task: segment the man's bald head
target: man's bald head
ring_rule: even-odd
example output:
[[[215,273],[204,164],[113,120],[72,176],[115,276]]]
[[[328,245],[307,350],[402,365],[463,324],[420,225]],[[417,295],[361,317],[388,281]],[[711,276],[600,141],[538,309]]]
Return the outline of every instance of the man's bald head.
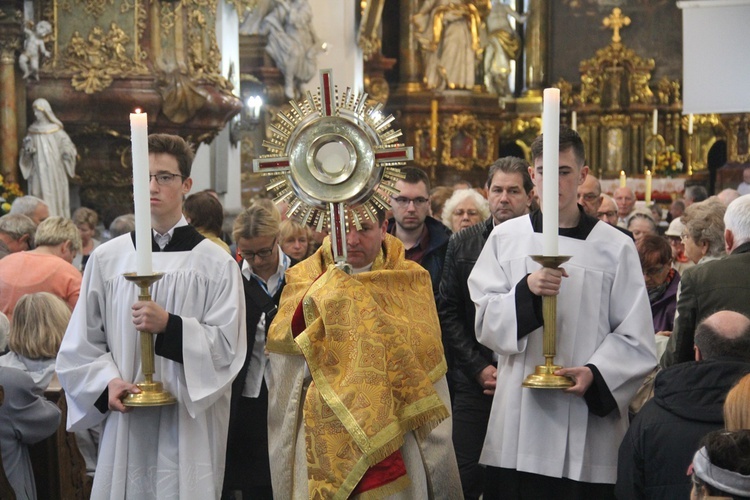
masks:
[[[633,191],[627,187],[619,187],[614,192],[613,197],[618,207],[618,210],[620,217],[624,218],[628,216],[632,211],[636,201],[636,197]]]
[[[738,358],[750,362],[750,318],[738,312],[726,310],[714,313],[702,321],[698,326],[695,333],[696,360],[716,359],[722,357],[729,357]]]

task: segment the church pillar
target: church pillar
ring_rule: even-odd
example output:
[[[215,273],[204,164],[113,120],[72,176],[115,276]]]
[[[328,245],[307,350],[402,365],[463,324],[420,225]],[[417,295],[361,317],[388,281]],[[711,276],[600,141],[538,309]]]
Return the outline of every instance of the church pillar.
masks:
[[[412,18],[417,12],[419,6],[417,0],[404,0],[400,2],[400,48],[399,53],[400,75],[400,87],[405,91],[417,91],[421,89],[421,84],[419,58],[419,52],[412,22]]]
[[[0,12],[1,16],[5,22],[0,22],[0,172],[8,181],[17,182],[18,142],[17,101],[16,97],[15,52],[21,47],[22,25],[22,14],[23,2],[17,2],[16,6],[5,6]]]
[[[528,17],[526,24],[525,52],[526,62],[526,86],[524,94],[527,97],[536,97],[541,98],[543,90],[547,83],[548,71],[547,55],[548,51],[548,35],[550,28],[550,0],[530,0],[529,4]]]

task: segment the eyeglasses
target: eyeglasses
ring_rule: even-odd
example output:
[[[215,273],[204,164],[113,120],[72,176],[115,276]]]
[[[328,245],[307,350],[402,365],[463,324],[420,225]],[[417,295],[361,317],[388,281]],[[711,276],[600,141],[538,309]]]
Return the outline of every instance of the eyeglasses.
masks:
[[[681,234],[681,237],[680,237],[683,242],[689,239],[690,239],[690,234],[686,232],[685,232]]]
[[[422,197],[410,198],[400,196],[396,197],[391,198],[394,203],[401,208],[405,208],[409,206],[410,202],[414,204],[415,208],[420,208],[425,206],[429,201],[429,199]]]
[[[597,212],[597,217],[600,218],[605,216],[608,218],[613,217],[617,215],[617,212],[615,211],[608,211],[604,212]]]
[[[246,251],[240,250],[240,256],[244,259],[252,262],[257,255],[261,260],[270,256],[275,248],[276,244],[277,238],[275,238],[271,246],[267,248],[258,250],[257,252]]]
[[[598,199],[601,196],[591,193],[584,193],[586,194],[581,194],[580,193],[579,198],[583,198],[585,201],[592,202]]]
[[[478,211],[474,209],[470,209],[466,210],[462,209],[458,209],[454,211],[453,212],[453,216],[459,217],[463,217],[464,215],[468,215],[469,217],[473,217],[478,215]]]
[[[155,179],[158,185],[168,185],[177,177],[183,179],[186,177],[179,174],[165,173],[160,173],[156,174],[149,174],[149,184],[153,178]]]

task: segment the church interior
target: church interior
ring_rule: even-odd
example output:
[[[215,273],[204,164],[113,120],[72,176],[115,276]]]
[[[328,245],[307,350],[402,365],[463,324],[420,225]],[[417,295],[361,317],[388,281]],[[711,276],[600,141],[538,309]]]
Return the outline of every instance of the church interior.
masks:
[[[266,178],[253,172],[253,161],[269,153],[268,143],[279,126],[277,112],[293,112],[295,101],[318,95],[321,69],[334,72],[338,96],[350,88],[393,117],[391,127],[402,132],[397,141],[413,148],[413,164],[427,172],[434,187],[466,182],[479,189],[485,186],[488,166],[499,157],[511,155],[531,159],[530,144],[542,132],[542,91],[550,86],[560,90],[560,123],[577,130],[585,143],[587,163],[608,195],[625,182],[640,200],[651,199],[667,207],[691,185],[703,185],[710,194],[737,187],[750,160],[750,102],[747,94],[732,106],[709,109],[688,79],[688,45],[705,45],[703,36],[685,16],[712,9],[709,1],[691,0],[329,0],[0,0],[0,136],[1,214],[7,213],[13,200],[31,188],[20,165],[26,137],[35,121],[35,101],[45,99],[77,150],[69,182],[70,211],[84,206],[96,210],[106,228],[118,216],[133,212],[130,115],[137,109],[147,114],[148,131],[181,135],[196,147],[193,191],[215,190],[228,215],[237,214],[255,199],[267,197]],[[39,498],[85,498],[85,466],[62,422],[59,433],[36,447],[34,457]],[[713,93],[721,95],[726,74],[703,74],[698,79],[714,80]],[[715,6],[750,13],[749,0],[739,0]],[[726,54],[716,53],[716,59],[737,66],[750,66],[748,58],[726,62]],[[65,399],[53,393],[48,395],[64,407]]]

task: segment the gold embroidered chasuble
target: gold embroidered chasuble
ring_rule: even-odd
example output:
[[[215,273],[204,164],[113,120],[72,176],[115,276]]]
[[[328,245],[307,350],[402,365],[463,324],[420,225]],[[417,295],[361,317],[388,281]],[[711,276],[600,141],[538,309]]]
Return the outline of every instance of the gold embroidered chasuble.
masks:
[[[267,346],[268,352],[304,356],[312,377],[303,406],[310,498],[348,498],[370,467],[387,458],[402,446],[406,432],[414,431],[419,440],[450,415],[432,385],[447,372],[429,273],[419,265],[405,259],[402,242],[387,234],[383,246],[370,271],[351,276],[334,266],[328,238],[314,255],[289,270],[278,313],[269,331]],[[368,493],[380,495],[390,494],[404,488],[404,476]]]

